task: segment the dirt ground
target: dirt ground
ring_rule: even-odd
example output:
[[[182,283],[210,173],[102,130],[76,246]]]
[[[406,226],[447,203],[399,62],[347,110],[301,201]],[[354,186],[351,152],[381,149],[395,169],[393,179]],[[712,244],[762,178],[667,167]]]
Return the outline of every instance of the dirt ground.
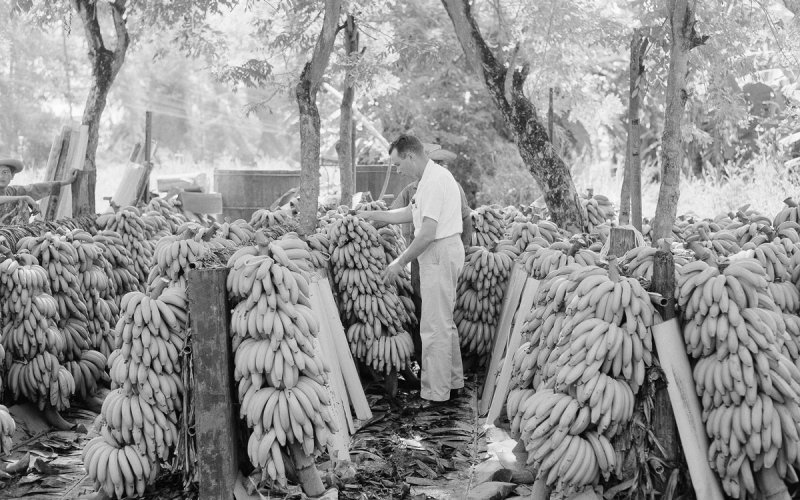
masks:
[[[455,401],[434,409],[419,409],[418,391],[399,391],[397,400],[391,402],[383,397],[383,387],[376,383],[365,388],[373,413],[373,419],[359,423],[358,431],[351,437],[350,462],[333,463],[322,456],[317,463],[324,482],[329,489],[328,497],[350,500],[382,499],[445,500],[484,499],[485,482],[491,479],[509,480],[509,473],[498,469],[519,469],[520,457],[512,452],[517,441],[511,440],[502,428],[486,427],[477,414],[478,383],[473,378]],[[10,407],[18,426],[12,453],[0,460],[12,474],[0,477],[0,499],[74,500],[91,498],[94,490],[82,467],[81,452],[83,445],[97,433],[97,413],[73,407],[62,415],[77,426],[72,431],[52,431],[42,420],[37,410],[26,405]],[[197,491],[183,491],[180,474],[164,474],[157,484],[149,489],[148,499],[197,499]],[[252,481],[243,477],[236,496],[238,500],[272,498],[307,499],[298,485],[286,489],[256,490]],[[509,498],[530,496],[529,486],[508,484]]]

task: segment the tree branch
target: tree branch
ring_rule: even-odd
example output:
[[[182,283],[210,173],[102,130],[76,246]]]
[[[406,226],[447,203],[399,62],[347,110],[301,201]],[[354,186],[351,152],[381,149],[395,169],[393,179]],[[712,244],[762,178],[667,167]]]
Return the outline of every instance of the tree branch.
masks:
[[[326,0],[325,5],[325,15],[323,21],[323,26],[316,44],[314,50],[308,69],[307,77],[311,84],[311,89],[312,95],[315,95],[321,82],[332,52],[335,38],[337,34],[337,28],[339,17],[341,10],[342,0]]]

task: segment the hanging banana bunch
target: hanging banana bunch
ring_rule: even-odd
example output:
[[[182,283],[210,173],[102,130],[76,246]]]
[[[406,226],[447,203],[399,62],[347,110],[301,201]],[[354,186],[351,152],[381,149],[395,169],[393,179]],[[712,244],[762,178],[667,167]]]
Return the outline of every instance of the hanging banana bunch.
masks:
[[[496,205],[482,206],[472,211],[471,216],[473,227],[472,238],[470,242],[472,246],[478,246],[489,247],[494,243],[502,239],[505,231],[505,225],[502,210]]]
[[[456,304],[454,314],[454,319],[459,333],[462,356],[473,354],[483,359],[490,351],[495,335],[509,276],[518,253],[517,249],[510,240],[500,240],[489,247],[473,246],[467,249],[464,269],[459,277],[456,294]]]
[[[635,396],[644,381],[646,367],[652,363],[652,338],[649,328],[653,323],[655,314],[648,295],[637,280],[620,276],[613,258],[608,272],[598,267],[571,264],[552,273],[542,282],[534,300],[535,306],[523,327],[526,341],[513,355],[513,379],[516,387],[510,391],[507,402],[508,416],[512,423],[512,433],[519,435],[529,453],[528,462],[548,484],[564,487],[581,487],[591,484],[602,475],[607,478],[616,466],[616,456],[610,440],[628,426],[634,412]]]
[[[613,204],[605,195],[595,195],[589,194],[580,198],[582,209],[586,213],[587,217],[588,232],[593,232],[597,226],[600,226],[609,222],[613,222],[616,216]]]
[[[253,465],[262,470],[262,477],[286,485],[284,450],[289,443],[298,443],[309,457],[322,452],[327,448],[330,436],[337,428],[331,414],[329,393],[327,389],[329,368],[323,358],[314,353],[319,321],[310,306],[308,281],[297,264],[301,259],[310,263],[311,256],[305,243],[296,238],[286,237],[263,246],[243,247],[229,259],[228,289],[230,294],[241,301],[234,307],[231,322],[233,335],[239,340],[235,344],[234,376],[238,383],[242,417],[253,431],[248,442],[248,454]]]
[[[126,294],[121,301],[121,315],[115,329],[115,348],[108,360],[112,390],[104,400],[101,412],[104,423],[100,436],[87,443],[83,453],[84,466],[96,488],[118,498],[143,496],[147,485],[155,481],[161,463],[169,460],[178,441],[184,387],[182,382],[180,353],[186,342],[187,301],[185,291],[178,286],[158,287],[147,294],[136,291]]]
[[[0,263],[0,289],[2,293],[2,310],[4,321],[2,332],[2,343],[6,354],[11,360],[7,375],[7,382],[15,399],[23,397],[36,404],[43,411],[47,405],[59,412],[70,407],[70,395],[75,393],[75,381],[69,371],[60,364],[66,345],[66,340],[56,324],[58,313],[56,301],[48,294],[49,284],[47,273],[27,251],[23,251],[15,256]]]
[[[413,353],[413,343],[406,328],[414,320],[411,300],[402,300],[397,288],[404,286],[405,279],[401,276],[400,283],[384,283],[382,275],[389,261],[378,230],[366,221],[353,215],[346,215],[333,221],[328,227],[328,238],[331,244],[332,284],[339,300],[339,309],[353,356],[379,371],[401,370],[410,364],[410,358]]]
[[[157,212],[161,215],[168,221],[170,234],[173,234],[180,225],[188,221],[187,217],[179,208],[175,206],[173,201],[170,201],[160,197],[155,197],[150,200],[146,207],[147,213]]]
[[[311,265],[316,269],[328,271],[330,258],[329,252],[330,244],[326,233],[322,230],[318,230],[313,234],[307,237],[307,242],[311,258]]]
[[[510,226],[510,232],[508,237],[517,248],[520,253],[527,251],[529,245],[534,244],[545,247],[561,239],[562,237],[556,225],[549,221],[542,220],[535,222],[523,217],[519,220],[515,220]]]
[[[701,397],[707,433],[711,441],[708,454],[710,464],[720,477],[726,493],[736,499],[757,494],[754,475],[762,469],[774,468],[780,477],[797,482],[795,469],[798,465],[798,436],[800,420],[800,371],[787,355],[792,350],[784,348],[786,329],[783,313],[771,296],[764,262],[747,256],[750,251],[732,257],[722,270],[697,260],[680,268],[676,291],[684,325],[684,335],[689,353],[698,360],[693,370],[697,393]]]
[[[13,442],[11,441],[16,430],[16,424],[13,418],[10,414],[7,407],[1,404],[0,405],[0,455],[5,455],[11,453]]]
[[[155,244],[152,240],[153,236],[151,227],[143,218],[138,208],[129,206],[120,209],[114,213],[100,214],[96,220],[99,230],[109,230],[117,232],[121,237],[124,245],[130,253],[133,261],[133,270],[143,290],[147,282],[152,257]]]
[[[239,247],[243,245],[252,244],[255,234],[255,229],[246,221],[241,219],[231,222],[225,222],[218,227],[214,235],[215,239],[219,239],[229,241],[232,247]]]

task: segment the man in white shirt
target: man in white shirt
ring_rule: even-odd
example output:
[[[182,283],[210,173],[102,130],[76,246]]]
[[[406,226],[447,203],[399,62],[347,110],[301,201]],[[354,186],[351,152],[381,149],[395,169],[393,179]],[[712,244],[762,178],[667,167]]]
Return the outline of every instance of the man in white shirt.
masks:
[[[419,180],[417,190],[408,206],[388,211],[363,211],[358,214],[369,220],[395,224],[414,222],[414,239],[404,252],[386,268],[384,281],[394,280],[403,268],[416,258],[419,262],[422,300],[424,304],[420,320],[420,334],[422,342],[421,398],[433,402],[449,401],[452,392],[464,387],[464,381],[458,334],[453,317],[458,277],[464,265],[465,252],[460,237],[462,232],[461,197],[459,186],[448,170],[428,159],[422,143],[414,136],[402,135],[390,145],[390,159],[398,168],[399,173]]]

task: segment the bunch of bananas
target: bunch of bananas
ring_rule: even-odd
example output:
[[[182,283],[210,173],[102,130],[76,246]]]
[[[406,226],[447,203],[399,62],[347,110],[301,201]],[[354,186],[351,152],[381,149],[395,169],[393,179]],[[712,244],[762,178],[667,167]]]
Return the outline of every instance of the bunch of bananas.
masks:
[[[58,359],[66,360],[65,367],[70,373],[78,395],[85,400],[96,391],[99,380],[105,378],[105,362],[111,349],[110,326],[118,311],[113,297],[109,295],[108,277],[101,269],[108,266],[104,260],[102,249],[86,231],[75,229],[62,236],[48,232],[39,237],[27,236],[18,242],[19,247],[29,251],[47,271],[45,275],[56,306],[57,315],[56,319],[64,346]]]
[[[116,324],[119,312],[116,302],[111,295],[110,277],[104,271],[108,266],[102,249],[88,232],[81,230],[73,230],[66,232],[64,239],[74,247],[77,255],[77,275],[87,312],[87,330],[90,336],[90,346],[94,349],[99,351],[106,357],[111,353],[113,343],[110,335],[111,325]]]
[[[394,369],[400,370],[410,364],[410,356],[414,353],[408,329],[414,319],[413,304],[407,295],[401,294],[399,289],[410,289],[408,278],[405,270],[396,283],[384,283],[382,275],[389,261],[380,233],[374,226],[353,214],[334,219],[327,228],[328,238],[331,243],[332,285],[338,295],[340,312],[353,355],[375,369],[389,372]]]
[[[596,266],[599,260],[599,255],[595,252],[587,249],[580,240],[567,241],[553,241],[548,245],[541,245],[537,241],[528,246],[522,255],[521,259],[529,276],[542,280],[554,271],[574,263],[584,266]]]
[[[82,459],[87,474],[93,479],[95,489],[104,491],[108,498],[135,498],[144,496],[147,485],[154,483],[160,470],[158,464],[152,462],[136,445],[126,445],[111,438],[105,431],[102,435],[94,438],[87,443],[82,452]]]
[[[133,291],[122,297],[120,318],[115,328],[115,348],[108,360],[112,390],[104,400],[101,412],[104,423],[100,437],[88,443],[84,451],[84,466],[98,489],[102,488],[109,494],[136,496],[143,495],[145,487],[156,478],[159,460],[168,461],[179,440],[179,426],[184,388],[181,376],[181,353],[187,341],[186,328],[188,305],[185,290],[178,286],[169,286],[163,281],[148,293]]]
[[[10,453],[12,446],[12,439],[13,435],[16,430],[16,425],[14,419],[10,414],[7,407],[1,404],[0,405],[0,455],[4,455]]]
[[[225,222],[218,227],[214,237],[226,240],[231,242],[233,247],[238,247],[244,245],[251,244],[254,239],[255,229],[246,221],[241,219],[231,222]]]
[[[512,433],[519,434],[529,453],[529,461],[548,484],[575,487],[590,485],[602,474],[606,477],[615,469],[616,455],[609,441],[627,427],[633,415],[636,394],[644,381],[646,368],[652,363],[652,338],[649,328],[654,323],[655,313],[647,293],[635,279],[622,277],[613,258],[607,271],[596,266],[569,265],[553,272],[543,281],[534,299],[535,306],[522,329],[527,339],[513,355],[513,380],[515,387],[508,395],[507,407]]]
[[[505,231],[505,223],[502,210],[496,205],[490,205],[488,206],[482,206],[472,211],[471,216],[473,227],[473,231],[470,242],[471,246],[479,246],[488,247],[503,238]]]
[[[129,206],[122,208],[115,212],[98,215],[96,220],[99,230],[109,230],[117,232],[122,239],[124,245],[130,253],[133,263],[132,269],[143,289],[147,280],[154,248],[153,229],[142,216],[138,208]]]
[[[620,267],[624,270],[626,275],[635,278],[643,278],[649,281],[652,280],[655,255],[658,249],[650,246],[638,246],[625,253],[620,260]],[[690,261],[690,253],[672,250],[674,266],[676,270]]]
[[[534,243],[543,246],[547,246],[561,239],[561,235],[556,225],[549,221],[542,220],[535,222],[522,218],[522,220],[515,220],[510,226],[510,232],[508,237],[517,248],[519,252],[525,252],[529,245]]]
[[[788,197],[783,201],[786,206],[780,210],[773,220],[773,226],[777,227],[784,222],[789,222],[800,223],[800,212],[797,204],[792,197]]]
[[[280,209],[273,211],[266,209],[259,209],[253,213],[249,222],[251,227],[256,230],[263,228],[268,229],[286,227],[291,227],[296,224],[293,215],[290,211]],[[287,232],[294,230],[290,228]]]
[[[133,260],[120,235],[113,231],[105,230],[99,232],[93,237],[103,253],[105,266],[104,271],[109,278],[109,295],[114,301],[118,309],[121,298],[130,291],[141,290],[142,286],[133,271]]]
[[[485,357],[491,349],[496,330],[509,277],[518,253],[517,248],[508,240],[500,240],[489,247],[473,246],[467,249],[465,265],[458,280],[454,318],[459,333],[462,355],[474,354],[481,358]]]
[[[608,222],[612,222],[616,216],[613,204],[605,195],[599,195],[588,194],[580,197],[581,205],[587,216],[588,232],[592,232],[594,228]]]
[[[796,481],[795,467],[799,466],[800,398],[800,371],[789,355],[797,350],[796,341],[786,348],[787,331],[783,313],[771,296],[771,292],[783,292],[778,288],[769,288],[764,262],[746,256],[753,252],[748,250],[741,255],[734,255],[722,270],[699,261],[685,265],[679,270],[676,291],[685,327],[684,335],[689,353],[698,359],[693,370],[697,393],[702,399],[703,416],[711,443],[708,452],[709,463],[722,479],[722,485],[727,494],[735,498],[742,498],[757,492],[754,474],[762,469],[775,468],[780,477]]]
[[[239,340],[235,344],[234,375],[239,384],[241,415],[253,430],[248,442],[248,454],[253,465],[261,469],[264,477],[285,485],[286,479],[282,449],[289,443],[299,443],[308,457],[326,449],[331,433],[337,430],[331,415],[327,385],[329,368],[323,359],[314,353],[319,324],[309,302],[309,283],[297,265],[300,260],[311,261],[311,255],[305,243],[295,237],[285,237],[262,246],[244,247],[231,256],[228,262],[229,271],[228,289],[232,296],[240,301],[234,308],[231,321],[232,332]]]
[[[306,238],[306,239],[311,257],[311,263],[315,269],[327,270],[329,266],[330,255],[329,254],[330,243],[326,233],[319,230]]]
[[[186,237],[178,235],[163,237],[158,241],[154,250],[154,272],[159,276],[165,277],[172,281],[178,281],[192,265],[206,257],[210,250],[208,242],[203,240],[201,236],[194,236]],[[198,225],[198,229],[206,229]],[[201,235],[198,231],[195,235]]]
[[[60,364],[67,342],[56,324],[58,313],[56,302],[47,292],[50,288],[47,273],[30,253],[22,251],[15,256],[0,263],[0,288],[2,292],[2,313],[4,320],[2,331],[2,343],[5,353],[12,361],[8,371],[7,382],[12,391],[15,400],[22,396],[44,409],[47,405],[59,411],[70,406],[69,398],[75,391],[75,382],[68,370]]]

